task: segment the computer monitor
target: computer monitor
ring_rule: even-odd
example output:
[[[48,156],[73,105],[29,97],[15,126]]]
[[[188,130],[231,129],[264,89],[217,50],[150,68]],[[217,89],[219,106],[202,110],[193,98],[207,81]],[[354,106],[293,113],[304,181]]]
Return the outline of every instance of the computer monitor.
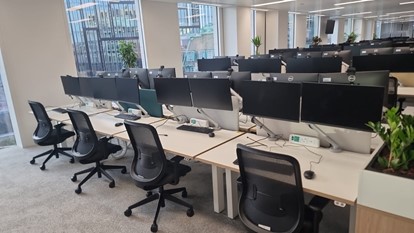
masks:
[[[192,103],[189,83],[188,79],[184,78],[176,78],[172,79],[166,78],[154,78],[154,85],[156,92],[158,102],[164,104],[173,105],[188,106],[192,106]]]
[[[243,114],[278,119],[289,121],[299,122],[300,110],[301,84],[297,83],[269,82],[255,81],[245,81],[241,83],[241,90],[239,94],[243,97]]]
[[[198,71],[227,71],[230,67],[231,69],[231,62],[230,58],[219,58],[215,59],[198,59],[197,62],[198,67]]]
[[[290,50],[282,51],[273,52],[270,54],[270,58],[275,58],[280,59],[286,62],[288,58],[295,58],[297,54],[297,50],[295,48],[294,50]]]
[[[231,96],[230,87],[230,81],[227,79],[212,79],[188,78],[193,102],[193,106],[199,108],[205,108],[221,110],[226,110],[233,111]]]
[[[341,57],[343,62],[351,66],[352,54],[350,50],[343,50],[341,51],[323,51],[322,53],[322,57]]]
[[[63,86],[64,92],[66,95],[81,96],[81,92],[80,88],[79,79],[74,77],[68,76],[61,76],[61,81]]]
[[[90,82],[92,86],[94,98],[98,99],[107,100],[117,100],[118,96],[117,97],[116,80],[117,78],[90,78]]]
[[[163,115],[162,104],[158,103],[156,91],[152,89],[140,89],[139,92],[140,106],[146,110],[150,116],[157,117],[163,117]]]
[[[148,77],[150,89],[154,89],[154,79],[158,77],[163,78],[172,78],[176,77],[175,68],[164,68],[163,66],[158,69],[148,69]]]
[[[213,59],[222,58],[228,58],[228,56],[213,56]]]
[[[360,50],[360,56],[371,55],[386,55],[393,54],[393,50],[394,51],[392,47],[386,47],[382,48],[365,48]]]
[[[414,58],[414,53],[410,53],[408,54],[395,54],[391,56],[391,63],[392,63],[391,67],[391,71],[394,72],[414,72],[414,68],[413,64]],[[383,55],[386,56],[388,55]]]
[[[318,73],[271,73],[269,79],[270,77],[269,81],[282,82],[300,82],[298,83],[305,82],[318,82]]]
[[[79,77],[79,87],[80,85],[81,96],[86,97],[94,98],[94,91],[93,86],[91,80],[95,78],[83,77]]]
[[[238,60],[246,59],[245,58],[245,56],[241,56],[238,55],[234,56],[227,56],[231,59],[231,63],[232,67],[234,65],[238,65]]]
[[[243,60],[239,60],[239,71],[249,71],[252,73],[280,73],[281,71],[281,60],[279,59],[245,59]]]
[[[333,34],[335,25],[335,20],[329,19],[326,21],[325,34]]]
[[[318,58],[298,59],[292,58],[287,60],[287,62],[286,73],[327,73],[340,72],[342,67],[342,58],[336,57],[328,57],[324,58]]]
[[[184,72],[184,78],[212,78],[212,72],[204,71],[201,71],[197,72]]]
[[[212,78],[219,79],[228,79],[231,74],[231,72],[227,71],[213,71],[215,72],[211,72],[212,76]]]
[[[377,122],[381,120],[384,91],[384,87],[332,84],[310,83],[302,83],[302,97],[301,120],[303,122],[326,125],[365,131],[370,131],[370,128],[365,125],[370,121]]]
[[[145,68],[131,68],[129,69],[130,77],[132,78],[136,78],[139,80],[139,84],[141,88],[149,89],[150,88],[150,84],[148,76],[148,70]]]
[[[319,82],[322,83],[346,84],[351,84],[363,86],[379,86],[384,88],[384,99],[383,97],[384,107],[388,102],[388,98],[389,76],[390,72],[387,70],[381,70],[379,71],[368,71],[356,72],[354,77],[350,76],[345,73],[323,73],[319,74]]]
[[[126,102],[136,104],[140,104],[139,94],[139,90],[138,86],[139,82],[138,79],[124,78],[117,78],[116,81],[117,101]]]
[[[394,47],[393,54],[405,54],[414,53],[414,48],[411,48],[407,46],[405,47]]]
[[[309,58],[322,57],[322,55],[321,51],[298,51],[296,57],[299,58]]]
[[[270,54],[260,54],[258,55],[252,55],[248,58],[251,59],[268,59],[270,58]]]
[[[230,77],[231,87],[235,92],[239,93],[241,89],[241,83],[245,81],[250,81],[251,79],[251,72],[232,72]]]
[[[353,58],[352,65],[356,70],[357,71],[365,71],[384,70],[388,70],[392,71],[393,57],[396,56],[401,56],[406,54],[401,54],[399,55],[386,55],[366,56],[354,56]]]

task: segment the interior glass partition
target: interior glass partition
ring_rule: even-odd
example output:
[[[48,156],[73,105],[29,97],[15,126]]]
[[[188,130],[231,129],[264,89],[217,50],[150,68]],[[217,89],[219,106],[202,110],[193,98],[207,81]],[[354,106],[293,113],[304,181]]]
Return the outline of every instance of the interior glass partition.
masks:
[[[178,3],[178,14],[180,35],[183,70],[184,72],[195,71],[197,70],[197,59],[208,58],[212,58],[216,55],[218,55],[218,40],[218,7],[206,5],[186,3]]]
[[[77,69],[80,76],[91,76],[95,75],[97,71],[119,71],[124,66],[118,51],[118,45],[120,41],[134,42],[135,47],[135,51],[138,56],[137,63],[137,67],[143,67],[142,39],[139,6],[139,0],[122,1],[116,0],[65,0],[67,15]]]

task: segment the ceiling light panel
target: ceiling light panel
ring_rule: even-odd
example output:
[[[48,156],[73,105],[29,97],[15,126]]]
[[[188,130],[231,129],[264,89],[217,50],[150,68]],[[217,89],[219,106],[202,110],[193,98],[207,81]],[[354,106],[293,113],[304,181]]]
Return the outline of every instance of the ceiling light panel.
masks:
[[[252,5],[254,7],[259,7],[263,6],[272,5],[284,3],[296,1],[297,0],[279,0],[281,1],[277,1],[265,3]]]
[[[357,1],[352,1],[340,3],[333,4],[336,6],[340,6],[344,5],[355,4],[367,2],[371,2],[375,0],[359,0]]]
[[[319,10],[309,11],[309,13],[315,13],[328,11],[332,11],[337,10],[344,9],[344,7],[337,7],[335,8],[321,9]]]

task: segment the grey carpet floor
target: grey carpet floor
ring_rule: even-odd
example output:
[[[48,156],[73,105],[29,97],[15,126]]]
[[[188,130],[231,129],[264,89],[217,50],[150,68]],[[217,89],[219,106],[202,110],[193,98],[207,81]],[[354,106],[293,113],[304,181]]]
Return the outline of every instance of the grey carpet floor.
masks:
[[[146,193],[135,186],[128,173],[123,175],[118,171],[109,171],[115,180],[117,186],[112,189],[108,187],[109,181],[105,177],[98,179],[96,175],[82,186],[83,191],[79,196],[74,192],[79,181],[83,179],[84,175],[78,177],[78,181],[74,183],[70,179],[73,173],[90,167],[90,165],[70,164],[68,157],[52,158],[46,165],[46,170],[42,171],[38,168],[44,158],[38,159],[35,165],[28,164],[32,157],[46,150],[45,146],[25,149],[14,147],[0,149],[0,232],[32,233],[37,232],[85,232],[89,233],[100,232],[149,232],[155,213],[157,202],[151,203],[133,210],[131,217],[125,217],[123,213],[128,206],[144,198]],[[177,187],[186,186],[189,195],[185,200],[194,205],[195,216],[189,218],[186,214],[186,208],[167,201],[165,208],[161,208],[158,224],[159,232],[177,233],[204,232],[247,232],[238,217],[233,220],[226,217],[226,213],[214,213],[213,208],[211,173],[210,166],[192,161],[183,161],[192,167],[192,171],[181,179],[180,183]],[[320,233],[343,233],[348,232],[349,209],[336,207],[331,203],[325,208]],[[106,164],[112,164],[127,165],[128,171],[132,157],[132,150],[128,150],[127,154],[124,158],[117,160],[111,158],[107,160]],[[175,188],[169,186],[165,188]]]

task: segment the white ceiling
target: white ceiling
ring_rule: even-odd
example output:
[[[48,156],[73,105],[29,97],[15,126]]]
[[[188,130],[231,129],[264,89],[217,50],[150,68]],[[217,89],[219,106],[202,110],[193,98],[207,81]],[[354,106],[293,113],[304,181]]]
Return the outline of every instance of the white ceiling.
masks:
[[[356,18],[361,18],[371,16],[384,16],[381,18],[386,18],[410,15],[412,20],[414,17],[414,4],[400,5],[398,4],[402,2],[414,1],[414,0],[375,0],[373,1],[346,5],[342,5],[343,9],[318,13],[324,15],[332,17],[342,17],[342,15],[364,12],[372,12],[372,13],[356,16],[345,16],[345,18],[353,17]],[[334,5],[336,3],[342,3],[356,0],[297,0],[292,2],[287,2],[279,4],[257,7],[255,8],[274,10],[282,10],[294,12],[300,12],[305,14],[309,14],[309,11],[339,7]],[[270,2],[278,1],[280,0],[199,0],[201,1],[195,0],[193,1],[215,4],[219,4],[225,7],[239,6],[244,7],[254,7],[252,5]],[[162,0],[160,1],[173,2],[192,2],[189,0]],[[388,16],[384,15],[395,12],[401,12],[403,11],[412,11],[406,13],[396,14],[392,14]]]

